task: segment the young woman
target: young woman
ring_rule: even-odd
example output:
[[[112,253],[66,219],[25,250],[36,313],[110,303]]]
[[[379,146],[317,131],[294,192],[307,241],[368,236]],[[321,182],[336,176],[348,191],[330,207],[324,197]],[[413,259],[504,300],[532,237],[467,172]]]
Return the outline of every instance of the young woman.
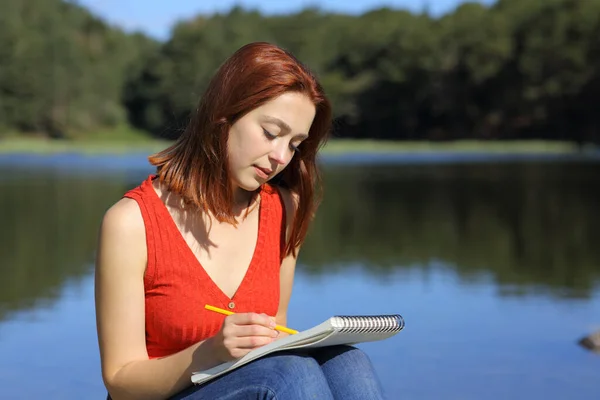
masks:
[[[173,146],[149,158],[157,171],[129,192],[106,212],[101,225],[96,272],[96,311],[103,380],[112,399],[353,399],[381,399],[379,384],[368,359],[359,349],[347,346],[332,347],[311,353],[278,353],[258,360],[202,385],[191,385],[191,372],[206,369],[241,356],[284,335],[273,329],[275,323],[285,325],[297,255],[317,206],[316,193],[318,178],[316,155],[331,127],[331,107],[318,81],[298,60],[282,49],[264,42],[243,46],[223,64],[212,79],[187,129]],[[205,303],[236,312],[228,317],[205,309]]]

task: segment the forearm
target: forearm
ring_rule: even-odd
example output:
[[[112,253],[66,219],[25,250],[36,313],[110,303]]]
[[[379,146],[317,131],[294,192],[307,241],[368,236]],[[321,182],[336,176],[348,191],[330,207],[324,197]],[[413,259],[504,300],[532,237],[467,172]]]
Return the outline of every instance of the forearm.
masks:
[[[156,359],[136,361],[127,364],[117,371],[113,376],[106,379],[106,385],[113,400],[155,399],[163,400],[185,389],[191,385],[190,377],[193,371],[208,369],[222,362],[217,358],[211,344],[211,338],[172,355]]]

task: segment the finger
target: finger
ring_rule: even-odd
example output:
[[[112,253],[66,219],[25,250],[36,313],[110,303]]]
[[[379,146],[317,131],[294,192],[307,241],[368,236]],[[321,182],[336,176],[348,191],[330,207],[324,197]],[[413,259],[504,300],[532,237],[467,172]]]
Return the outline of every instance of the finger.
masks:
[[[257,336],[276,337],[278,332],[274,329],[269,328],[259,325],[253,324],[255,325],[243,325],[237,326],[234,335],[240,337]]]
[[[268,328],[274,328],[276,324],[275,324],[274,320],[265,314],[251,313],[241,313],[239,314],[235,314],[230,316],[232,321],[237,325],[261,325]]]

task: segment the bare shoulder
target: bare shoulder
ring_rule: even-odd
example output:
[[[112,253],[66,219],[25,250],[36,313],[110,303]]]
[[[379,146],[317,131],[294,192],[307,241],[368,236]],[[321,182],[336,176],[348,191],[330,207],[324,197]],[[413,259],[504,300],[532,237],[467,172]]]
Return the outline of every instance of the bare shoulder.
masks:
[[[105,213],[101,225],[99,242],[99,258],[98,267],[104,269],[111,269],[115,267],[119,268],[125,265],[135,265],[142,270],[145,270],[146,252],[146,247],[145,226],[141,211],[136,201],[129,198],[123,198],[110,207]]]
[[[102,232],[108,231],[112,234],[127,234],[144,233],[144,223],[140,208],[136,201],[130,198],[122,198],[108,209],[104,215],[102,222]]]

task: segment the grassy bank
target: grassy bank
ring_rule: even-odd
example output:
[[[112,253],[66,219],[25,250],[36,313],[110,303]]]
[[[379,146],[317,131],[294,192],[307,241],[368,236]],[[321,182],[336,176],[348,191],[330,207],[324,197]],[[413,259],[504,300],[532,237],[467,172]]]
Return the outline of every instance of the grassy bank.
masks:
[[[326,153],[374,152],[395,153],[439,152],[452,153],[551,153],[564,154],[580,152],[580,148],[574,144],[569,142],[533,141],[511,141],[501,142],[493,141],[461,140],[445,142],[417,141],[398,141],[352,140],[343,139],[331,141],[324,149]]]
[[[582,151],[575,144],[567,142],[533,141],[522,141],[500,142],[478,141],[426,142],[404,142],[365,140],[336,139],[330,141],[323,149],[324,153],[332,154],[363,153],[395,153],[440,152],[511,153],[523,153],[546,154],[550,153],[565,154]],[[129,138],[130,140],[115,139],[53,140],[29,138],[11,138],[0,140],[0,154],[20,153],[37,154],[51,154],[69,152],[74,152],[84,154],[98,154],[151,153],[164,148],[169,145],[170,141]]]

